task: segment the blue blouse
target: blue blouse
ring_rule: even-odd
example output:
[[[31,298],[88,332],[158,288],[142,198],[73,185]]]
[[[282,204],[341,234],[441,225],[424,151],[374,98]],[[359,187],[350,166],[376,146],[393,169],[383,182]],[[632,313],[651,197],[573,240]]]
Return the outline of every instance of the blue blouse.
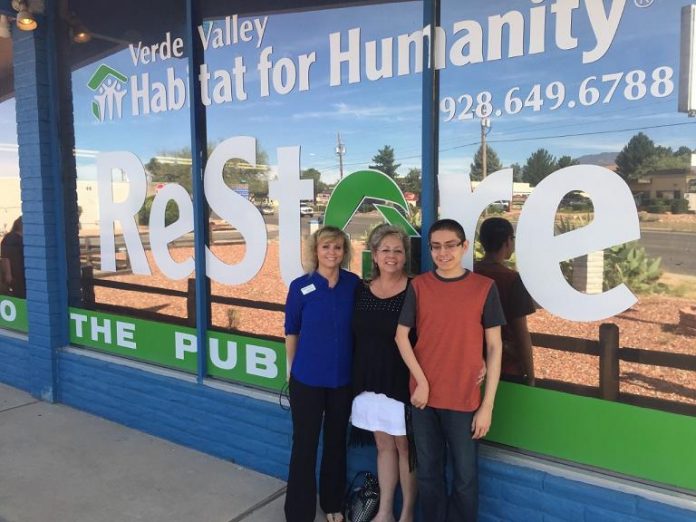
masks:
[[[290,374],[301,383],[311,386],[334,388],[347,385],[351,382],[353,342],[351,324],[355,291],[360,280],[358,276],[341,268],[337,282],[333,289],[329,287],[328,280],[316,272],[301,276],[290,283],[285,308],[285,335],[298,335],[298,343]]]

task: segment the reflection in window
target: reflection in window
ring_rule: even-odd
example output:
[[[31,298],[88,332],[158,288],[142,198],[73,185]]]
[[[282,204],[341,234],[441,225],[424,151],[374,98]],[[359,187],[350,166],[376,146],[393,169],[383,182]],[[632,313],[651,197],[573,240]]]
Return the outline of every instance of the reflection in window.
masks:
[[[224,11],[217,2],[203,2],[210,44],[205,51],[207,100],[207,130],[209,149],[213,150],[230,137],[247,136],[255,139],[255,155],[245,159],[230,157],[223,175],[226,189],[245,199],[262,217],[267,237],[264,262],[255,276],[246,282],[233,285],[212,281],[212,327],[217,329],[278,338],[283,336],[283,308],[287,287],[281,264],[297,277],[302,270],[302,249],[308,234],[322,224],[330,197],[338,183],[352,173],[369,168],[379,170],[394,178],[407,198],[411,220],[417,220],[420,189],[421,139],[421,75],[412,74],[397,75],[397,37],[422,29],[422,3],[409,2],[294,12],[234,15],[234,6]],[[211,252],[224,263],[237,264],[253,253],[251,239],[211,206],[209,227]],[[368,231],[384,219],[375,206],[376,200],[367,199],[356,207],[356,212],[347,226],[357,252],[352,269],[359,274],[362,270],[361,254]],[[340,40],[343,51],[352,44],[360,55],[363,47],[379,57],[375,63],[366,58],[358,82],[347,62],[333,70],[330,62],[336,61],[337,51],[331,52],[331,42]],[[291,200],[278,181],[279,174],[287,177],[293,168],[305,184]],[[223,38],[228,25],[252,27],[247,41],[229,42]],[[416,42],[409,46],[412,73],[420,57]],[[380,43],[383,38],[393,40],[393,55],[389,55]],[[350,31],[359,26],[360,43],[351,42]],[[287,148],[300,147],[297,157]],[[280,234],[289,239],[282,244]],[[223,36],[217,45],[215,35]],[[383,70],[379,75],[372,68]],[[283,214],[291,207],[292,214]]]
[[[20,179],[15,99],[13,89],[12,38],[0,38],[0,56],[10,57],[0,65],[0,244],[0,294],[24,300],[26,293]],[[6,300],[3,296],[2,305],[10,313],[4,313],[0,319],[0,327],[26,331],[25,312],[17,313],[17,309],[25,310],[24,303]]]
[[[103,338],[96,334],[91,336],[113,349],[109,342],[118,337],[123,341],[116,353],[170,365],[159,353],[144,355],[143,346],[129,332],[131,317],[181,325],[195,326],[192,199],[191,194],[191,136],[189,120],[187,73],[188,62],[184,50],[186,2],[125,2],[105,16],[101,6],[79,0],[70,0],[72,39],[68,59],[72,67],[72,100],[75,136],[76,184],[79,219],[80,260],[82,267],[82,308],[108,314],[94,323],[71,318],[74,338],[94,324],[106,332],[110,325],[119,328]],[[174,360],[173,366],[196,370],[194,356]],[[125,317],[118,327],[113,315]]]
[[[696,356],[693,332],[685,325],[696,298],[696,264],[691,261],[696,253],[696,200],[688,197],[694,191],[692,157],[693,128],[685,113],[677,112],[679,56],[679,39],[668,36],[680,31],[680,6],[661,4],[650,10],[624,9],[620,26],[600,54],[583,43],[593,39],[591,26],[578,18],[573,20],[574,46],[558,45],[559,28],[550,23],[550,6],[541,4],[526,10],[504,0],[483,3],[443,1],[442,24],[446,38],[446,56],[464,58],[465,64],[448,63],[441,72],[440,175],[469,175],[475,192],[500,168],[511,168],[513,180],[510,205],[493,202],[482,216],[501,215],[516,225],[536,212],[530,198],[563,176],[575,175],[578,183],[567,182],[568,193],[552,195],[560,200],[552,223],[538,223],[537,238],[516,237],[517,247],[539,243],[541,231],[581,241],[585,230],[600,234],[618,219],[598,215],[612,212],[611,205],[599,209],[592,195],[581,189],[585,165],[601,166],[608,180],[620,178],[622,189],[612,195],[615,203],[636,201],[627,208],[639,225],[632,237],[610,241],[607,248],[558,263],[558,274],[546,273],[545,285],[568,285],[576,292],[595,296],[624,284],[637,298],[635,305],[602,320],[586,322],[561,318],[557,310],[541,309],[528,317],[533,342],[536,385],[593,396],[613,396],[622,401],[696,415],[695,360],[681,361],[680,355]],[[606,321],[619,327],[620,381],[601,383],[599,377],[600,325]],[[625,29],[633,24],[650,25],[651,43],[639,46]],[[458,48],[452,26],[469,27],[467,44]],[[527,287],[533,298],[541,290],[533,284]],[[529,283],[533,279],[522,270],[522,280]],[[536,24],[545,10],[546,24]],[[601,227],[590,228],[599,216]]]

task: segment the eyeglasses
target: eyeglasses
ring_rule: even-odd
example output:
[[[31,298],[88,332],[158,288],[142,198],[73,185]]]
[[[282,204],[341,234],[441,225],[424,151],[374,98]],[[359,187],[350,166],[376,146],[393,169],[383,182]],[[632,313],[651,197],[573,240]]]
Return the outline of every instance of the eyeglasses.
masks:
[[[377,249],[377,253],[383,255],[390,255],[392,254],[396,256],[404,255],[405,253],[406,252],[402,249],[398,248],[393,249],[387,248]]]
[[[449,252],[453,251],[456,248],[462,245],[463,241],[457,242],[450,242],[442,244],[438,243],[430,243],[430,250],[436,252],[442,251]]]

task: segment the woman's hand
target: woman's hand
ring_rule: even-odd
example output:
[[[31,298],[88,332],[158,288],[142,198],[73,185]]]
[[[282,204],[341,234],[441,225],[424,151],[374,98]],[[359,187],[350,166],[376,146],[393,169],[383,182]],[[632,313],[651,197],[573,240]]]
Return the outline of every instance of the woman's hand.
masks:
[[[429,385],[426,380],[426,382],[418,383],[411,397],[411,404],[415,407],[420,409],[424,409],[427,405],[429,396]]]

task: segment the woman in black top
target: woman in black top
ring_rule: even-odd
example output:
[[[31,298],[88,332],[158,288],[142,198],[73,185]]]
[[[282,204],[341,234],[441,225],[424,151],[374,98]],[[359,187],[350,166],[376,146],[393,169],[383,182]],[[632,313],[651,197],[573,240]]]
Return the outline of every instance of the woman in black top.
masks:
[[[353,320],[353,330],[355,338],[355,349],[353,361],[353,385],[355,396],[352,408],[352,425],[358,428],[374,432],[378,452],[377,465],[380,490],[380,506],[374,522],[394,522],[393,502],[396,485],[400,480],[403,497],[403,507],[399,522],[412,522],[416,488],[415,475],[409,467],[409,446],[406,434],[406,413],[409,402],[409,372],[400,355],[394,339],[399,316],[409,282],[405,269],[408,250],[408,238],[401,229],[388,225],[379,225],[370,235],[367,242],[372,254],[372,279],[357,288]]]

